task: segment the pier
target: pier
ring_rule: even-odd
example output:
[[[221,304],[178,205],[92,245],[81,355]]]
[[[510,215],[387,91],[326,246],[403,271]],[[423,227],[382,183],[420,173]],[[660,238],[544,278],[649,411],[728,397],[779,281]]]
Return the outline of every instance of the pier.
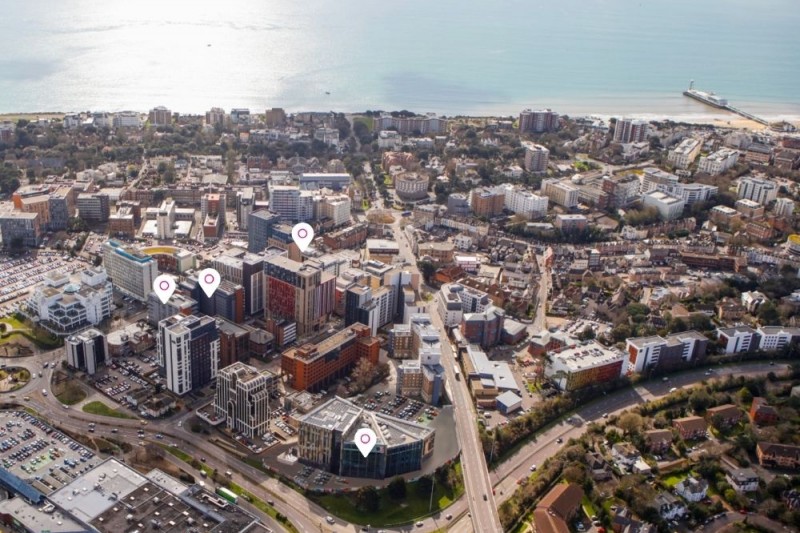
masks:
[[[729,104],[725,106],[724,105],[724,109],[739,115],[745,118],[756,122],[761,124],[765,126],[769,126],[769,122],[762,118],[756,116],[752,114],[739,109]]]

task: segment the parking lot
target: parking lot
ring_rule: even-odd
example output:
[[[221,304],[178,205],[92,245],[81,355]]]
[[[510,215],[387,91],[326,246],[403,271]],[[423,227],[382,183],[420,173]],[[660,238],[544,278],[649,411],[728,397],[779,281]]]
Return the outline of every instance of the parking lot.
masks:
[[[350,400],[355,404],[368,410],[377,412],[400,419],[422,424],[425,424],[438,415],[438,409],[427,405],[421,401],[408,398],[401,396],[396,396],[384,391],[379,391],[369,395],[360,395]]]
[[[86,263],[71,258],[62,252],[39,251],[33,252],[31,256],[15,259],[0,256],[0,299],[0,317],[16,312],[16,305],[10,302],[27,294],[33,286],[43,281],[45,275],[51,272],[67,273],[71,274],[87,267]]]
[[[157,371],[158,364],[153,356],[142,354],[138,356],[116,359],[112,365],[97,373],[94,377],[92,383],[97,390],[119,403],[126,404],[125,396],[132,389],[147,388],[151,386],[151,375]]]
[[[69,483],[94,465],[94,453],[78,443],[31,415],[21,411],[0,411],[0,463],[4,469],[25,480],[33,480],[35,487],[43,493],[48,494]]]

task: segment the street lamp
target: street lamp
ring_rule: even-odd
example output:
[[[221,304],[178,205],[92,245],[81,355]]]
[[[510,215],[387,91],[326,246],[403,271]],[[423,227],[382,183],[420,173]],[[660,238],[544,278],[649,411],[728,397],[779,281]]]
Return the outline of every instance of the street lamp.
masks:
[[[432,503],[434,491],[435,483],[435,476],[436,475],[432,476],[432,485],[430,497],[429,506],[429,513],[431,512],[432,508]]]

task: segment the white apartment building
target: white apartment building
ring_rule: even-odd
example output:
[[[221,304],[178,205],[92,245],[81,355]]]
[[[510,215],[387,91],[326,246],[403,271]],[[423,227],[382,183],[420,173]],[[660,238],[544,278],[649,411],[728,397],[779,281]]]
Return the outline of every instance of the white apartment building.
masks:
[[[270,395],[277,392],[279,380],[278,376],[267,370],[260,371],[241,362],[236,362],[220,370],[217,376],[217,386],[214,407],[217,416],[225,421],[226,427],[249,438],[258,438],[268,431],[270,416]]]
[[[504,207],[513,213],[522,215],[531,218],[535,218],[547,215],[548,203],[549,199],[545,196],[541,196],[527,190],[508,184],[497,186],[505,192]]]
[[[773,182],[763,178],[751,176],[741,177],[738,184],[737,191],[739,198],[752,200],[760,204],[765,205],[769,203],[777,198],[778,188],[777,184]]]
[[[776,351],[785,347],[791,343],[800,340],[800,328],[779,326],[761,326],[758,331],[760,339],[759,349],[763,351]]]
[[[655,207],[658,211],[663,220],[673,220],[681,217],[684,209],[684,202],[682,199],[660,191],[654,191],[643,195],[643,205]]]
[[[776,216],[781,217],[788,217],[793,216],[795,205],[792,199],[786,198],[777,198],[775,203],[773,212]]]
[[[90,325],[95,326],[111,316],[113,305],[113,287],[104,268],[94,267],[81,272],[79,283],[72,283],[68,275],[54,272],[45,276],[43,284],[36,287],[32,296],[27,302],[27,306],[45,328],[58,334],[74,332]]]
[[[576,207],[578,203],[579,190],[575,187],[568,183],[557,179],[544,179],[541,184],[541,194],[547,197],[556,204],[568,208]]]
[[[492,304],[491,300],[487,294],[481,291],[456,283],[444,284],[437,295],[437,309],[443,322],[446,327],[452,327],[460,324],[464,313],[481,313]]]
[[[724,349],[724,354],[732,354],[746,352],[757,349],[759,342],[759,336],[755,329],[748,326],[739,326],[731,328],[721,328],[717,330],[717,334],[719,343]]]
[[[113,118],[113,127],[118,128],[126,128],[130,127],[137,128],[141,127],[142,123],[142,118],[140,114],[132,111],[123,111],[115,114]]]
[[[689,184],[681,183],[676,183],[671,185],[658,185],[657,190],[661,191],[680,198],[684,201],[686,205],[691,205],[696,202],[709,200],[717,195],[718,191],[718,187],[704,184],[693,183]]]
[[[693,138],[685,138],[676,147],[668,152],[668,162],[677,168],[686,169],[692,164],[701,151],[702,145],[701,140]]]
[[[657,190],[664,187],[670,187],[678,184],[679,178],[675,175],[655,167],[647,167],[643,169],[641,181],[641,193],[644,194]]]
[[[114,240],[108,240],[103,245],[103,265],[115,288],[124,293],[144,303],[152,290],[153,283],[158,274],[157,262],[150,256],[133,247],[126,247]]]
[[[175,234],[175,222],[176,204],[170,197],[162,202],[157,215],[157,235],[158,239],[173,239]]]
[[[314,216],[314,193],[311,191],[301,190],[295,186],[269,185],[269,210],[280,215],[282,219],[297,222],[305,222],[312,221]]]
[[[179,395],[183,395],[194,389],[204,386],[217,377],[220,353],[220,341],[216,323],[213,318],[206,316],[194,316],[175,315],[160,322],[158,328],[157,343],[160,367],[165,368],[166,388]]]
[[[319,211],[320,218],[328,218],[332,220],[334,226],[338,226],[350,223],[351,201],[347,195],[334,195],[320,198]]]
[[[701,157],[698,166],[698,170],[713,175],[721,174],[735,165],[738,159],[739,151],[728,148],[723,148],[707,156]]]

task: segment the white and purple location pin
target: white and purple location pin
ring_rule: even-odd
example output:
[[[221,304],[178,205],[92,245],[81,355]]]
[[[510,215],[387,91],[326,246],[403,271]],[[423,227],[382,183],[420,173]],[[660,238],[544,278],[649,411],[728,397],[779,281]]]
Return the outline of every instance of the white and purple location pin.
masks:
[[[376,443],[377,439],[376,434],[370,428],[360,428],[355,435],[354,442],[362,454],[365,458],[370,454]]]
[[[162,303],[165,305],[174,292],[176,288],[176,283],[174,277],[168,274],[162,274],[155,278],[153,285],[153,290]]]
[[[208,268],[200,271],[198,278],[198,282],[202,289],[210,299],[218,287],[221,281],[220,273],[212,268]]]
[[[314,238],[314,230],[309,224],[302,222],[304,223],[299,223],[293,226],[292,231],[292,238],[297,245],[301,252],[305,252]]]

